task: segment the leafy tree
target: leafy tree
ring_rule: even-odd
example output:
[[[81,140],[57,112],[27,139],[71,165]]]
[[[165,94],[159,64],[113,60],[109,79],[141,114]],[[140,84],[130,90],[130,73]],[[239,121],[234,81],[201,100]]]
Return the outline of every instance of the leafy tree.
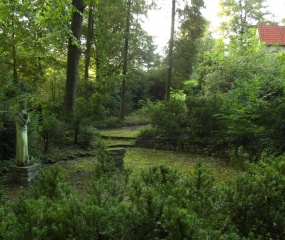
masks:
[[[204,6],[204,1],[191,1],[191,5],[186,4],[184,9],[178,9],[180,23],[178,35],[175,41],[174,60],[173,68],[174,74],[174,85],[178,88],[180,87],[183,80],[188,80],[192,73],[196,60],[196,56],[198,52],[199,42],[205,31],[206,27],[206,22],[204,18],[201,13],[201,10]]]
[[[282,83],[283,75],[282,67],[275,56],[270,55],[264,45],[258,41],[253,31],[243,35],[243,41],[239,42],[232,42],[227,45],[222,41],[217,43],[213,50],[205,54],[204,60],[197,69],[196,74],[199,78],[203,92],[207,97],[218,94],[222,97],[222,107],[217,113],[212,113],[214,118],[219,121],[219,135],[223,136],[221,140],[226,141],[228,145],[236,148],[236,154],[238,154],[238,149],[241,145],[249,155],[249,159],[255,158],[266,148],[274,152],[283,149],[282,138],[278,133],[283,130],[283,105],[280,100],[283,96],[284,83]],[[279,150],[275,146],[279,146]]]
[[[205,94],[211,94],[219,92],[226,92],[235,87],[234,81],[238,79],[246,81],[250,79],[259,78],[261,82],[267,82],[269,86],[273,86],[272,84],[280,74],[279,64],[277,64],[276,59],[270,56],[263,43],[260,43],[257,38],[254,31],[250,31],[242,37],[243,41],[237,42],[233,42],[227,46],[222,40],[217,41],[215,47],[209,52],[205,53],[204,61],[198,67],[197,71],[198,75],[198,79]]]
[[[264,0],[220,0],[219,4],[220,8],[220,13],[218,14],[222,17],[225,17],[225,21],[221,23],[220,29],[223,33],[223,36],[228,37],[232,37],[244,34],[251,28],[257,24],[263,23],[267,22],[266,17],[270,15],[269,11],[267,10],[266,1]]]
[[[187,109],[184,101],[180,99],[171,98],[166,102],[159,102],[152,106],[150,106],[150,113],[151,123],[159,132],[158,136],[165,139],[173,140],[177,140],[183,133],[187,127],[188,123],[188,118]]]

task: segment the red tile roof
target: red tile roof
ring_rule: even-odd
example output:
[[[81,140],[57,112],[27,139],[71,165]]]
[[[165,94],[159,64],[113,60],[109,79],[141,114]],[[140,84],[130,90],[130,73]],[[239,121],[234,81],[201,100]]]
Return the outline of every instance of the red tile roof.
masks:
[[[279,44],[277,45],[285,46],[285,26],[269,25],[260,25],[256,28],[258,28],[258,33],[260,40],[260,41],[264,42],[268,45]]]

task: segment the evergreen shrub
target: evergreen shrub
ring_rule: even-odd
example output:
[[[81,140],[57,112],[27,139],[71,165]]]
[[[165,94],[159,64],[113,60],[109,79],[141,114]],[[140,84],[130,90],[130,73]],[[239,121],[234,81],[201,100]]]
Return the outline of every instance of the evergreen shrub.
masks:
[[[158,129],[161,134],[161,139],[172,139],[174,140],[179,138],[184,132],[188,125],[189,116],[188,115],[186,106],[184,100],[172,98],[168,101],[159,102],[155,104],[150,106],[149,112],[152,126]]]
[[[189,117],[189,130],[185,129],[186,133],[188,130],[194,138],[203,138],[203,141],[207,141],[218,142],[218,133],[221,129],[220,123],[216,116],[221,113],[222,103],[223,105],[223,100],[222,96],[218,95],[213,95],[208,97],[200,96],[187,96],[186,101],[187,108]]]
[[[285,230],[285,219],[284,221],[285,209],[284,201],[285,195],[285,155],[277,157],[263,156],[261,161],[256,164],[252,164],[248,166],[248,170],[246,174],[238,176],[224,191],[225,199],[225,212],[231,219],[232,223],[237,229],[241,236],[251,239],[283,239]]]
[[[140,139],[153,139],[158,138],[166,143],[183,141],[181,142],[202,143],[205,145],[214,143],[218,145],[223,143],[220,136],[219,131],[221,130],[221,126],[219,120],[216,116],[221,112],[223,101],[222,97],[218,96],[206,97],[198,97],[188,96],[186,100],[179,98],[172,98],[166,102],[159,102],[155,104],[148,104],[149,110],[148,109],[151,125],[154,127],[145,131],[140,134]]]

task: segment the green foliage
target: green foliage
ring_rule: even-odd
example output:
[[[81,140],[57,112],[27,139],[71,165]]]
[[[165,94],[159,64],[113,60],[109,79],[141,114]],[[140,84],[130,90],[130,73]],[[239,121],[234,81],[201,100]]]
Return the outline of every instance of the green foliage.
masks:
[[[116,172],[115,163],[112,158],[104,143],[100,141],[99,143],[99,147],[98,151],[97,156],[98,163],[95,168],[95,178],[98,179],[103,178],[101,177],[109,176],[113,175],[114,172]]]
[[[147,81],[145,82],[149,83],[149,85],[147,91],[147,97],[144,98],[147,99],[148,99],[154,102],[164,100],[165,82],[167,74],[166,68],[163,64],[162,66],[154,69],[150,69],[147,73]]]
[[[69,194],[71,190],[69,186],[65,183],[64,184],[65,176],[60,165],[56,165],[52,167],[47,171],[41,171],[39,177],[39,178],[35,183],[32,189],[32,193],[35,198],[38,198],[43,196],[48,198],[51,199],[55,199],[63,197]]]
[[[205,54],[193,77],[197,77],[202,91],[198,94],[188,90],[186,101],[175,99],[169,104],[159,103],[150,107],[150,114],[152,125],[156,128],[155,134],[162,139],[171,139],[187,141],[193,143],[213,144],[217,147],[227,147],[232,150],[230,155],[235,156],[233,161],[244,161],[237,149],[243,149],[249,161],[258,160],[263,150],[277,154],[284,152],[284,137],[282,133],[284,129],[284,95],[284,84],[283,54],[270,55],[264,45],[258,41],[253,31],[242,35],[243,41],[232,42],[227,45],[223,42],[217,42],[212,51]]]
[[[145,140],[150,142],[150,141],[154,139],[158,136],[159,136],[160,133],[159,132],[156,128],[152,128],[152,127],[150,128],[146,128],[140,131],[138,138],[138,140],[142,139],[146,139]],[[151,142],[150,147],[153,147]]]
[[[146,139],[154,139],[157,137],[164,139],[179,141],[204,142],[204,144],[214,142],[218,143],[220,138],[219,133],[221,127],[219,119],[215,116],[221,113],[224,99],[219,95],[213,95],[208,97],[198,96],[187,96],[186,101],[182,98],[173,98],[166,102],[159,102],[155,104],[148,104],[149,110],[150,121],[154,129],[147,130],[139,136]]]
[[[1,160],[0,163],[0,176],[1,176],[6,173],[8,172],[8,167],[14,164],[15,164],[15,160],[13,159],[9,159],[11,160]]]
[[[173,98],[166,102],[158,102],[157,104],[150,106],[150,112],[151,124],[155,127],[159,129],[161,133],[161,137],[167,139],[167,138],[172,139],[178,135],[182,134],[187,125],[188,116],[186,112],[186,106],[184,101],[180,99],[175,99]]]
[[[16,134],[15,131],[14,114],[11,114],[11,112],[6,110],[7,109],[3,108],[0,113],[0,122],[1,126],[0,131],[1,140],[0,145],[0,159],[2,160],[11,158],[15,156],[15,150],[16,148],[15,143],[16,143],[15,139]]]
[[[137,236],[140,238],[145,237],[148,239],[163,238],[167,236],[168,224],[164,224],[171,219],[167,219],[168,213],[163,212],[168,211],[171,204],[173,209],[182,204],[184,200],[181,196],[185,195],[185,189],[184,189],[177,171],[173,170],[166,166],[156,166],[142,172],[140,179],[134,179],[131,185],[129,195],[132,204],[131,207],[133,214],[129,217],[133,217],[131,220],[133,232],[132,231],[132,236]]]
[[[207,138],[212,140],[216,138],[220,129],[220,124],[216,116],[220,113],[223,105],[223,100],[222,96],[218,95],[213,95],[208,97],[198,96],[187,96],[186,103],[187,107],[189,116],[189,125],[190,129],[187,131],[195,138],[201,138],[202,141],[207,141]]]
[[[131,220],[135,229],[132,235],[135,237],[151,239],[204,239],[210,236],[214,239],[227,239],[227,236],[237,236],[232,239],[239,239],[237,234],[229,232],[222,234],[217,227],[220,220],[216,218],[219,214],[220,208],[217,198],[215,198],[216,194],[213,190],[213,179],[208,171],[199,163],[191,174],[186,176],[182,175],[178,172],[168,167],[163,165],[152,167],[141,173],[140,178],[134,180],[131,184],[129,196],[132,204],[131,207],[135,217]],[[220,216],[222,220],[224,216]]]
[[[79,134],[78,138],[78,143],[83,147],[88,149],[95,140],[99,135],[98,130],[93,127],[86,125],[81,125],[83,124],[79,125],[79,130],[78,134]]]
[[[13,105],[16,101],[15,98],[18,93],[17,85],[13,84],[7,84],[6,86],[1,89],[0,96],[0,135],[1,139],[0,144],[0,160],[7,160],[14,157],[15,155],[15,151],[16,147],[15,146],[16,140],[15,136],[16,136],[15,130],[14,115],[16,111],[16,110]]]
[[[234,166],[234,167],[242,169],[246,169],[251,160],[249,153],[245,150],[243,146],[238,146],[240,147],[230,149],[229,152],[229,161],[230,165]]]
[[[85,238],[90,238],[91,235],[93,239],[128,239],[128,235],[126,227],[127,222],[128,211],[124,203],[126,193],[125,193],[129,178],[130,172],[126,170],[124,172],[120,172],[116,169],[114,161],[110,155],[104,144],[100,142],[97,157],[98,163],[96,163],[93,176],[88,191],[89,195],[85,202],[85,210],[83,216],[84,224],[82,228],[82,233]]]
[[[39,131],[40,134],[43,140],[44,146],[44,153],[48,152],[49,149],[51,144],[55,144],[56,142],[59,146],[62,144],[62,140],[66,129],[66,125],[61,121],[54,115],[49,113],[45,113],[47,114],[43,114],[42,119],[41,125]]]
[[[27,195],[21,196],[7,207],[4,212],[5,220],[0,226],[2,227],[1,236],[5,239],[67,239],[77,234],[80,223],[78,220],[80,219],[80,202],[76,195],[71,190],[70,186],[64,182],[63,172],[59,166],[55,166],[44,172],[41,172],[39,178],[33,187],[31,196]]]
[[[260,82],[258,79],[243,81],[236,81],[236,87],[227,93],[223,108],[223,114],[218,116],[225,130],[224,135],[224,139],[229,145],[238,146],[246,146],[253,156],[256,152],[261,152],[256,148],[262,148],[262,142],[259,142],[264,139],[265,130],[263,126],[259,124],[258,120],[260,117],[260,109],[264,106],[263,103],[264,100],[259,98],[260,90]]]
[[[283,216],[285,210],[283,202],[284,196],[284,162],[284,155],[277,158],[263,156],[262,160],[258,164],[250,166],[248,174],[236,178],[230,188],[226,188],[226,198],[228,212],[233,222],[237,229],[243,236],[255,239],[263,239],[263,237],[270,239],[282,239],[284,234],[285,224]]]
[[[269,22],[270,13],[267,9],[266,0],[243,0],[239,1],[233,0],[220,0],[220,11],[219,15],[222,17],[225,17],[226,21],[223,21],[220,26],[221,31],[225,37],[229,37],[229,36],[233,39],[239,40],[240,35],[244,34],[247,30],[259,23]]]
[[[187,4],[185,5],[184,9],[178,9],[178,14],[180,23],[178,37],[174,42],[175,48],[174,47],[173,66],[173,86],[177,88],[181,87],[181,81],[188,80],[191,75],[194,68],[196,62],[196,58],[198,51],[199,41],[203,35],[204,30],[205,32],[206,19],[201,15],[201,10],[204,6],[204,0],[198,0],[191,2],[191,5]]]

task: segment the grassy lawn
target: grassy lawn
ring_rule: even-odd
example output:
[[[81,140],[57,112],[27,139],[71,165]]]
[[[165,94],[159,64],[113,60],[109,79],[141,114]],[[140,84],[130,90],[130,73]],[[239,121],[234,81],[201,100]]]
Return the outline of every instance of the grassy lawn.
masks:
[[[133,170],[134,174],[138,174],[142,169],[152,166],[160,164],[164,164],[172,167],[186,174],[192,171],[195,165],[198,161],[202,161],[209,169],[217,181],[220,182],[228,180],[241,173],[241,171],[235,169],[227,165],[224,160],[216,158],[210,157],[205,157],[188,153],[182,152],[161,151],[152,149],[146,149],[134,148],[132,149],[128,149],[125,155],[124,161],[125,163],[125,167],[129,167]]]
[[[109,137],[121,137],[132,138],[136,138],[142,129],[149,127],[150,126],[146,125],[145,126],[127,127],[122,128],[118,129],[114,129],[102,130],[100,132],[101,135]]]
[[[135,143],[135,139],[125,140],[116,140],[109,138],[108,139],[104,139],[105,144],[108,146],[119,146],[123,145],[126,146],[130,146],[130,147],[134,145]]]

